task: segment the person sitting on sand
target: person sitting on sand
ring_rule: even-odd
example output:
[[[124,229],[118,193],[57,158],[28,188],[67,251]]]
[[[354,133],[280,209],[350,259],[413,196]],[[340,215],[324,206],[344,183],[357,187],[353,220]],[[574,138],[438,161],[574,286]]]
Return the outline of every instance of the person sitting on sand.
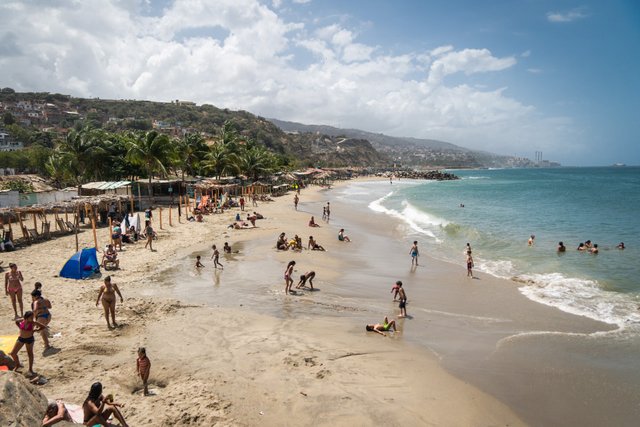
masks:
[[[387,335],[384,332],[390,331],[397,332],[397,329],[395,320],[388,321],[388,317],[385,316],[384,320],[382,324],[376,323],[378,324],[366,324],[366,331],[372,331],[385,336]]]
[[[279,236],[276,245],[277,250],[288,250],[289,248],[286,239],[285,233],[283,231]]]
[[[109,329],[112,329],[112,325],[109,321],[109,316],[110,314],[114,328],[118,326],[115,320],[116,298],[116,292],[120,299],[123,304],[123,298],[117,285],[111,282],[111,277],[107,276],[104,280],[104,284],[100,288],[96,303],[97,307],[101,300],[103,306],[105,318]]]
[[[312,281],[316,274],[314,271],[310,271],[300,276],[300,279],[296,287],[298,289],[302,287],[306,286],[306,282],[309,281],[309,285],[311,290],[314,290]]]
[[[257,217],[255,215],[247,214],[247,219],[250,223],[251,221],[252,226],[255,227],[255,222],[257,219]]]
[[[47,326],[42,324],[34,319],[34,314],[31,310],[24,313],[24,317],[15,321],[16,326],[19,328],[19,336],[10,354],[15,364],[14,371],[16,371],[22,367],[19,360],[18,353],[23,346],[26,346],[29,366],[28,374],[31,376],[35,376],[33,369],[34,356],[33,353],[33,346],[35,341],[34,337],[34,333],[47,328]]]
[[[51,314],[49,310],[52,306],[50,301],[43,297],[40,290],[34,290],[31,292],[32,300],[32,310],[35,315],[35,319],[44,325],[48,327],[51,320]],[[40,331],[43,341],[45,347],[45,351],[51,348],[48,338],[48,331],[44,329]]]
[[[566,252],[566,248],[562,241],[561,241],[558,243],[557,252]]]
[[[202,213],[198,212],[195,218],[196,220],[196,222],[201,222],[199,223],[203,222],[203,217]]]
[[[344,229],[340,229],[340,230],[338,234],[338,240],[341,241],[347,242],[351,242],[351,241],[349,237],[344,235]]]
[[[49,404],[46,410],[44,418],[42,422],[42,426],[45,427],[52,426],[62,421],[66,421],[70,423],[74,423],[74,422],[69,412],[61,399],[56,401]]]
[[[232,252],[232,250],[228,242],[224,242],[223,248],[223,252],[226,254],[231,254]]]
[[[325,251],[325,249],[314,240],[313,236],[309,236],[308,247],[308,249],[314,250]]]
[[[311,217],[308,224],[311,227],[320,227],[320,225],[316,223],[315,224],[314,216],[311,216]]]
[[[623,250],[625,249],[625,245],[624,242],[620,242],[616,247],[618,249]]]
[[[113,401],[113,396],[109,394],[106,398],[102,394],[102,385],[99,381],[92,385],[89,393],[82,406],[84,415],[83,421],[85,426],[94,426],[98,424],[104,427],[109,427],[108,419],[113,415],[118,420],[122,427],[128,427],[128,426],[119,408],[124,406]]]
[[[117,270],[119,267],[119,261],[117,258],[117,252],[113,245],[109,244],[107,249],[103,255],[102,262],[102,266],[106,271],[107,267],[107,263],[111,263],[115,264]]]

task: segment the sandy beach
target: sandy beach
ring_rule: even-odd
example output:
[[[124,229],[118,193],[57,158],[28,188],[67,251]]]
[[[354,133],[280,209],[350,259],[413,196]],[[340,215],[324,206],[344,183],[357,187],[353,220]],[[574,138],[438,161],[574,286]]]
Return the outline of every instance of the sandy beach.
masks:
[[[384,315],[396,315],[392,304],[378,310],[371,304],[378,296],[364,294],[358,303],[347,286],[331,287],[354,280],[348,273],[367,266],[369,255],[361,243],[345,244],[336,240],[337,224],[320,222],[321,228],[308,228],[309,212],[330,197],[330,191],[314,187],[302,191],[300,211],[293,210],[292,193],[254,208],[265,216],[254,229],[232,230],[227,228],[237,209],[224,214],[206,216],[204,224],[183,222],[170,228],[165,220],[153,253],[141,243],[127,245],[121,255],[121,270],[108,272],[126,299],[117,308],[118,329],[108,330],[101,308],[94,305],[102,278],[77,281],[56,277],[66,260],[75,252],[75,238],[70,235],[3,254],[4,263],[15,262],[23,273],[25,294],[37,280],[43,282],[43,294],[52,301],[51,343],[57,349],[43,356],[41,339],[36,337],[35,371],[49,380],[39,388],[49,399],[62,398],[67,402],[81,405],[93,381],[101,381],[108,392],[126,405],[123,412],[130,425],[438,425],[524,425],[518,416],[497,399],[445,371],[436,354],[412,345],[410,321],[399,323],[401,332],[388,337],[365,332],[363,324],[381,322]],[[317,271],[316,291],[285,295],[282,273],[289,258],[298,261],[294,279],[307,270]],[[311,232],[328,251],[276,252],[275,239],[282,230],[290,236],[298,232],[305,242]],[[144,345],[152,363],[150,386],[153,396],[145,397],[135,373],[136,349]],[[211,243],[220,246],[226,241],[241,252],[220,258],[226,269],[215,271],[209,257]],[[12,320],[10,302],[7,296],[2,301],[1,336],[18,332]],[[93,246],[92,232],[79,233],[81,247]],[[204,270],[195,272],[195,253],[203,253]],[[108,243],[108,228],[98,229],[99,246]],[[390,301],[389,280],[382,278],[383,299]],[[24,349],[19,356],[26,362]]]

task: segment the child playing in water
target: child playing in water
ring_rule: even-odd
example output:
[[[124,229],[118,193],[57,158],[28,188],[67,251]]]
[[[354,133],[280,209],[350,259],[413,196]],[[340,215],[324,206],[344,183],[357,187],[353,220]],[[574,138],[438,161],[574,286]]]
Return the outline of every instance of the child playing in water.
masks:
[[[146,354],[146,350],[143,346],[138,349],[138,356],[136,364],[137,373],[140,377],[142,379],[144,388],[143,392],[145,396],[149,396],[148,385],[148,380],[150,372],[151,363],[149,359]]]
[[[201,262],[201,256],[199,255],[197,256],[196,257],[196,261],[195,268],[203,268],[204,266]]]
[[[397,301],[397,299],[399,292],[400,288],[399,283],[401,282],[397,281],[391,289],[391,293],[394,293],[394,297],[393,302]]]
[[[220,255],[219,251],[215,245],[212,246],[213,251],[213,255],[212,253],[211,259],[214,260],[214,268],[218,268],[219,265],[221,269],[223,269],[223,265],[219,262],[219,255]]]

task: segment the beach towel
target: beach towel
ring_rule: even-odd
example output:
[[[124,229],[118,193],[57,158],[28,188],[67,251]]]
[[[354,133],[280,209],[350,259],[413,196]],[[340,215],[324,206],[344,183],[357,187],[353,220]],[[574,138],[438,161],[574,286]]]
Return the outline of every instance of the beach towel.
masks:
[[[0,350],[4,351],[7,355],[11,352],[18,337],[18,335],[3,335],[5,336],[0,336]]]
[[[139,213],[134,214],[136,215],[128,215],[129,227],[129,228],[133,226],[135,230],[139,233],[141,229],[141,223]]]

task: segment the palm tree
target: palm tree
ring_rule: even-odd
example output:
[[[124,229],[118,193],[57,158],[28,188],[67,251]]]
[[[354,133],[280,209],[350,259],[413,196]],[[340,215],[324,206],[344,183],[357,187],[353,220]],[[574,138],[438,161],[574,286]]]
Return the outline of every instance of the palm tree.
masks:
[[[235,164],[237,161],[237,154],[229,152],[226,146],[220,143],[217,143],[211,147],[209,152],[207,153],[203,162],[203,168],[207,173],[211,173],[219,179],[223,173],[235,171],[236,169]]]
[[[275,156],[263,147],[253,144],[249,144],[250,148],[243,150],[238,157],[237,165],[239,172],[256,181],[261,175],[271,171],[275,163]]]
[[[199,168],[201,163],[209,151],[208,147],[204,141],[204,138],[198,134],[186,134],[183,139],[178,142],[178,148],[176,151],[176,158],[175,165],[180,168],[182,175],[182,180],[184,181],[185,172],[191,175],[195,175]]]
[[[72,130],[61,143],[57,151],[58,157],[66,167],[68,172],[74,179],[79,191],[82,184],[95,170],[94,167],[99,160],[99,158],[103,151],[100,144],[103,133],[99,130],[88,128],[84,128],[80,130]]]
[[[145,133],[143,132],[131,134],[128,143],[128,150],[126,159],[135,165],[140,165],[146,172],[149,180],[148,185],[149,196],[153,197],[152,182],[153,173],[159,172],[162,176],[166,176],[166,165],[169,164],[174,152],[174,149],[168,136],[164,134],[160,134],[156,131],[149,131]]]

